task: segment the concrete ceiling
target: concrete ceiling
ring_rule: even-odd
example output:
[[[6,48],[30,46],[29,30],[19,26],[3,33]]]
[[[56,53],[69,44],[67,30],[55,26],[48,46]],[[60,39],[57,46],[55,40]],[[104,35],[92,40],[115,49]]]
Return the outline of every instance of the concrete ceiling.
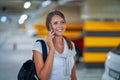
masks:
[[[21,14],[21,13],[33,11],[43,6],[40,5],[46,0],[0,0],[0,15],[5,14],[5,13],[9,15],[14,15]],[[86,0],[51,0],[49,1],[55,2],[55,1],[59,3],[60,5],[64,5],[64,4],[67,6],[80,6],[81,3],[85,1]],[[32,4],[30,8],[29,9],[25,9],[23,8],[24,4],[26,1],[30,1]],[[65,4],[66,2],[68,4]]]
[[[5,15],[9,16],[10,20],[14,22],[18,21],[18,20],[22,14],[27,14],[29,16],[29,20],[34,20],[35,18],[33,17],[39,15],[44,15],[48,12],[54,8],[61,6],[66,6],[77,7],[75,6],[79,7],[83,4],[82,3],[86,1],[87,0],[48,0],[53,2],[46,7],[42,7],[42,3],[46,0],[0,0],[0,17],[4,15]],[[26,9],[23,8],[24,4],[26,1],[30,1],[32,4],[30,8]]]
[[[44,1],[38,0],[32,0],[31,2],[32,4],[30,8],[28,9],[24,9],[24,7],[23,7],[25,2],[27,1],[24,0],[0,0],[0,15],[4,14],[11,15],[18,15],[22,13],[31,11],[35,10],[39,8],[40,5],[41,7],[41,3]]]
[[[5,15],[9,16],[10,20],[15,21],[17,21],[19,19],[20,15],[25,14],[23,13],[28,14],[29,18],[29,20],[35,20],[35,18],[39,18],[44,19],[45,15],[50,11],[55,9],[59,9],[63,11],[64,12],[66,12],[66,15],[69,17],[68,15],[71,13],[68,12],[73,11],[77,11],[75,12],[70,12],[73,13],[72,16],[77,14],[78,17],[79,15],[79,18],[108,18],[115,18],[119,17],[120,19],[119,13],[120,15],[120,10],[119,12],[120,6],[119,7],[120,3],[120,0],[100,0],[102,1],[98,3],[99,0],[48,0],[53,2],[46,7],[43,7],[41,6],[42,4],[45,0],[29,0],[32,4],[30,8],[28,9],[24,9],[23,6],[26,1],[29,1],[27,0],[0,0],[0,16]],[[39,21],[38,19],[37,21]]]

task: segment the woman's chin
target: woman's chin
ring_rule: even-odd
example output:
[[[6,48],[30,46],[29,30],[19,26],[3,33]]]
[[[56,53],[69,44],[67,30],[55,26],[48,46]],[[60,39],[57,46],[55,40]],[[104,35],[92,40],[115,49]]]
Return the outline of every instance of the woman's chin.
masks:
[[[59,33],[55,34],[55,36],[62,36],[64,34],[62,33]]]

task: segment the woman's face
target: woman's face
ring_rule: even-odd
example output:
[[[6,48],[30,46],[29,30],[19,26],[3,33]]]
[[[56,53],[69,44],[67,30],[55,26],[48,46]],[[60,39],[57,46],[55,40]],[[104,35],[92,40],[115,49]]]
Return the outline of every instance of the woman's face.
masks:
[[[56,36],[60,36],[64,34],[62,33],[64,33],[66,29],[66,25],[65,20],[61,17],[57,15],[54,15],[52,18],[51,22],[53,31],[54,31]]]

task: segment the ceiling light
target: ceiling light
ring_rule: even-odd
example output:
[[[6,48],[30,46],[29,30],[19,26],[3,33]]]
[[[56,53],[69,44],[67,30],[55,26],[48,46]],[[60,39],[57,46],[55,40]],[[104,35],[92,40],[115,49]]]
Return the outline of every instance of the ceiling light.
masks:
[[[27,9],[31,6],[31,2],[28,1],[24,3],[24,8]]]
[[[18,22],[19,24],[23,24],[24,22],[24,20],[19,20]]]
[[[42,6],[43,7],[45,7],[51,3],[51,1],[47,0],[48,1],[43,1]]]
[[[28,15],[24,14],[22,15],[21,16],[18,22],[19,24],[23,24],[28,17]]]
[[[26,20],[28,16],[27,14],[22,14],[24,15],[21,15],[20,19],[22,20]]]
[[[0,20],[2,21],[0,22],[6,22],[7,20],[7,16],[2,16]]]

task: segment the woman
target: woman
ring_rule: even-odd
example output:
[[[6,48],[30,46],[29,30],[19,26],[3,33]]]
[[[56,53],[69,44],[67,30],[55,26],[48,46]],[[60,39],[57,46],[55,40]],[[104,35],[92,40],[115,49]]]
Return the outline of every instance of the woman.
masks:
[[[42,57],[42,51],[41,44],[38,42],[37,41],[34,45],[33,51],[35,66],[37,74],[40,80],[76,80],[76,64],[75,55],[76,53],[74,44],[70,40],[63,36],[64,31],[65,33],[66,27],[66,23],[64,15],[59,11],[55,10],[55,11],[49,13],[46,19],[46,26],[49,31],[49,32],[45,40],[47,46],[48,54],[47,58],[45,62],[45,64]],[[51,28],[50,29],[50,24],[53,27]]]

